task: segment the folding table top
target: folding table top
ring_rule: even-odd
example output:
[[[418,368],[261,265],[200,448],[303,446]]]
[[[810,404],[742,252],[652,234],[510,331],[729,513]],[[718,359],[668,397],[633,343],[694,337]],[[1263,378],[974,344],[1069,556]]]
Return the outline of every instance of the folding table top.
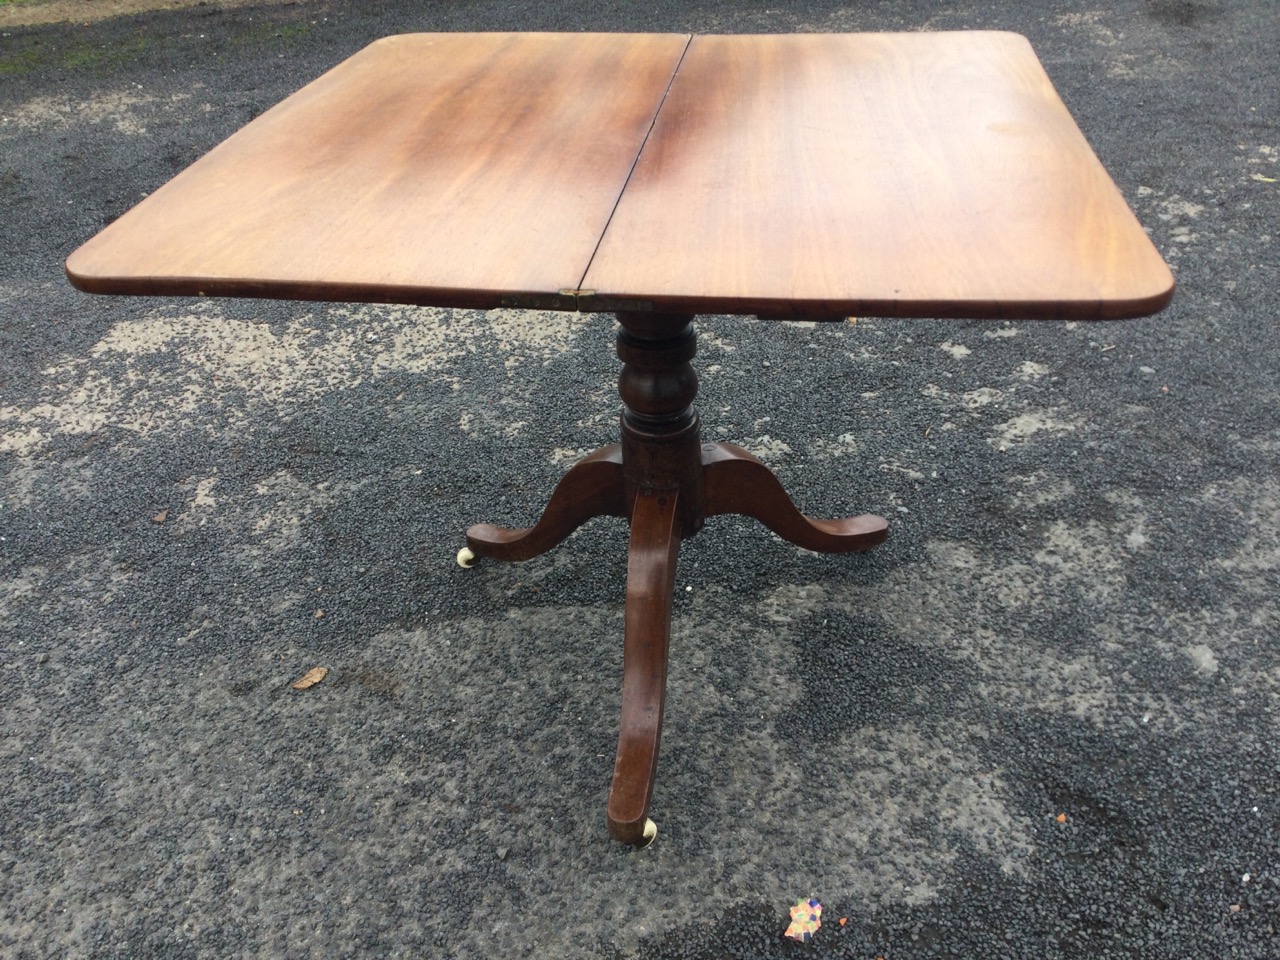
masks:
[[[1074,123],[1025,38],[1002,32],[751,36],[576,34],[417,34],[388,37],[367,47],[242,129],[72,254],[66,269],[76,287],[98,293],[267,297],[463,306],[752,314],[823,319],[849,315],[1103,319],[1156,313],[1172,297],[1173,277]]]

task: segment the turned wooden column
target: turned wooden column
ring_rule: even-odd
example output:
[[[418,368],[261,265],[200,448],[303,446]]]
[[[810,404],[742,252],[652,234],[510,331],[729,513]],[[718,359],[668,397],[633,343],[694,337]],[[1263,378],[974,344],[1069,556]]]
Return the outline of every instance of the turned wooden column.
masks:
[[[617,337],[617,353],[623,363],[618,390],[625,406],[620,423],[623,473],[628,503],[639,493],[680,492],[679,529],[684,539],[701,529],[705,517],[699,416],[693,407],[699,384],[691,362],[697,351],[691,315],[624,312],[617,315],[621,327]]]

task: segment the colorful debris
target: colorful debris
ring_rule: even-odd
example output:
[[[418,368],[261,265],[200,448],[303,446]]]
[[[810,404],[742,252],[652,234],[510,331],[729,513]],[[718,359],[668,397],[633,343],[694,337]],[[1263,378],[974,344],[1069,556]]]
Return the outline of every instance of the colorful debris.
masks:
[[[791,910],[791,922],[786,931],[785,935],[790,938],[806,942],[812,939],[813,935],[821,926],[821,920],[822,906],[817,899],[798,900]]]

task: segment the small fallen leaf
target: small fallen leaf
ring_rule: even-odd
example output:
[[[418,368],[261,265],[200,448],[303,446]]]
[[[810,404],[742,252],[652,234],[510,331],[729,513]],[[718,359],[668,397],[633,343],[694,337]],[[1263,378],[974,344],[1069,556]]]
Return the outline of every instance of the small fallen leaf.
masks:
[[[1056,822],[1061,823],[1067,823],[1068,818],[1066,813],[1060,813],[1056,818]]]
[[[317,609],[314,613],[314,618],[318,620],[323,619],[326,615],[326,611],[322,609]]]
[[[847,917],[842,917],[838,919],[841,927],[845,926],[847,922]]]
[[[291,684],[291,688],[297,690],[306,690],[324,680],[330,670],[326,667],[320,666],[312,669]]]
[[[168,517],[168,510],[166,509],[156,514],[152,517],[153,522],[158,524],[166,521]]]
[[[1232,904],[1229,909],[1231,913],[1237,913],[1241,912],[1242,908],[1242,904]]]

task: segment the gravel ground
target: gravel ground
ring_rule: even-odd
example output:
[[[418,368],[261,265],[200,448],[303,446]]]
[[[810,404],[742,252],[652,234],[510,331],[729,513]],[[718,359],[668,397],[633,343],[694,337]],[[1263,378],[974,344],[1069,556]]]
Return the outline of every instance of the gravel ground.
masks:
[[[1280,349],[1273,324],[1280,305],[1280,23],[1273,2],[782,3],[393,3],[166,10],[85,23],[9,28],[0,39],[0,822],[0,955],[7,957],[958,957],[1280,958]],[[452,560],[471,521],[524,523],[577,453],[613,439],[617,408],[610,318],[288,303],[90,298],[67,286],[60,264],[77,244],[262,110],[378,36],[412,30],[579,29],[755,32],[1004,28],[1028,34],[1068,105],[1180,279],[1173,307],[1160,317],[1109,325],[881,320],[819,328],[712,317],[700,320],[703,428],[766,457],[809,513],[880,512],[893,520],[890,542],[867,556],[804,554],[748,522],[719,517],[682,551],[663,757],[653,809],[662,834],[641,853],[608,842],[603,819],[618,712],[625,528],[603,519],[537,561],[460,570]],[[808,895],[823,901],[825,925],[811,945],[783,940],[789,904]],[[305,693],[288,684],[316,664],[332,673]]]

